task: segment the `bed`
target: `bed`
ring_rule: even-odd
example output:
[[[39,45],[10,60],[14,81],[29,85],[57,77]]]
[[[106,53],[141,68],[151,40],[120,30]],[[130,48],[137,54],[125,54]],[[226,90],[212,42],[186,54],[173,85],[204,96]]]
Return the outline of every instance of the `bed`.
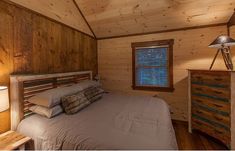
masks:
[[[174,130],[171,121],[169,108],[165,101],[159,98],[143,96],[135,96],[113,92],[105,93],[99,101],[93,103],[76,114],[72,115],[61,114],[53,118],[49,119],[36,114],[32,114],[26,109],[29,105],[25,98],[29,97],[26,92],[21,90],[29,90],[28,86],[32,87],[34,92],[40,92],[44,90],[35,90],[35,88],[42,87],[37,85],[44,82],[37,82],[43,79],[53,78],[58,83],[71,84],[71,81],[76,83],[80,80],[84,80],[91,79],[92,75],[90,71],[88,72],[82,72],[32,76],[27,76],[21,75],[11,77],[12,90],[18,93],[11,94],[14,103],[12,109],[16,109],[12,113],[12,118],[19,119],[11,121],[14,127],[11,128],[30,137],[34,140],[34,149],[53,150],[70,149],[74,150],[79,149],[158,149],[177,149],[177,144]],[[65,82],[59,82],[54,78],[68,79],[69,76],[74,78],[71,78]],[[33,85],[28,83],[29,81],[34,83]],[[67,78],[61,78],[61,76],[65,77]],[[80,75],[86,75],[84,77]]]

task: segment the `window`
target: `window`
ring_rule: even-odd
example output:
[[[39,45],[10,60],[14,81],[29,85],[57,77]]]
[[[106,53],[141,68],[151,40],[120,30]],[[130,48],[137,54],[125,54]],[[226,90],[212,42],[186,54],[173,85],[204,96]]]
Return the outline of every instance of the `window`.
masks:
[[[132,47],[133,53],[132,52],[133,62],[132,68],[133,72],[133,89],[140,90],[148,90],[169,91],[173,91],[173,45],[174,41],[175,40],[172,39],[168,40],[163,40],[147,42],[132,43]]]

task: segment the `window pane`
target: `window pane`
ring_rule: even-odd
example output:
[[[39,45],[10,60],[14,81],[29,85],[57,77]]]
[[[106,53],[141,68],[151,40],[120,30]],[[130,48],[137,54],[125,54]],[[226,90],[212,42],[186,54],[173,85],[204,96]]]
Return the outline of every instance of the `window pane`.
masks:
[[[136,65],[139,66],[167,66],[168,59],[167,54],[168,54],[167,52],[168,48],[166,47],[160,47],[156,48],[140,48],[136,49]]]
[[[136,85],[141,86],[153,86],[164,87],[168,87],[168,71],[166,67],[152,68],[145,68],[141,67],[136,69]]]

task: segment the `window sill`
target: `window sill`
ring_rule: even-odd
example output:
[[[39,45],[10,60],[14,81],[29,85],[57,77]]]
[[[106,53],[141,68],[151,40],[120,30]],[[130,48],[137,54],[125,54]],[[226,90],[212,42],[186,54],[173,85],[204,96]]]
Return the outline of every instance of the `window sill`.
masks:
[[[174,88],[172,87],[154,87],[140,86],[132,86],[133,90],[138,90],[153,91],[168,92],[173,92],[174,90]]]

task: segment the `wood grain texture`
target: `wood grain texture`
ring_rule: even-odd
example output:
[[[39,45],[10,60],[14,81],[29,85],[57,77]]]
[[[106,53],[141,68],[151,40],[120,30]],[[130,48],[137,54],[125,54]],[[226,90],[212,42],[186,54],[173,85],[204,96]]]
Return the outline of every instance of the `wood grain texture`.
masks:
[[[0,125],[0,134],[9,130],[10,126],[10,110],[6,110],[8,111],[1,112],[0,115],[0,122],[1,120]]]
[[[231,26],[229,28],[229,36],[234,39],[235,39],[235,25]],[[235,52],[235,46],[231,46],[233,47],[230,47],[231,51],[231,55],[234,56]],[[235,66],[235,57],[232,57],[232,60]]]
[[[234,127],[233,124],[234,120],[233,109],[234,100],[233,99],[234,88],[232,88],[235,77],[233,71],[222,71],[200,70],[189,70],[190,80],[191,78],[189,87],[191,87],[189,91],[190,96],[189,101],[191,105],[189,108],[189,117],[191,116],[189,123],[189,131],[196,129],[209,135],[219,140],[225,144],[228,148],[233,149],[235,148],[232,136],[233,136]]]
[[[17,132],[11,131],[9,131],[0,135],[0,150],[10,150],[21,149],[19,148],[23,146],[21,145],[24,145],[32,139],[29,137],[27,137]]]
[[[231,120],[231,127],[233,127],[233,129],[231,131],[231,145],[234,146],[235,146],[235,120]],[[232,99],[231,104],[231,108],[232,112],[231,114],[235,115],[235,92],[233,91],[232,91],[231,96]],[[229,27],[230,31],[229,29],[230,33],[230,38],[231,36],[234,40],[235,38],[235,25],[233,25]],[[231,85],[231,90],[233,90],[235,89],[235,84],[234,86],[235,81],[234,77],[232,80],[231,78],[232,87]],[[235,47],[231,47],[231,52],[233,56],[234,56],[235,51]],[[233,63],[235,62],[235,58],[233,57]],[[233,76],[235,76],[234,74],[233,72]]]
[[[193,114],[189,118],[189,130],[191,133],[191,129],[197,129],[214,137],[220,140],[225,144],[231,149],[235,149],[235,135],[234,131],[235,131],[234,127],[235,123],[234,117],[235,105],[234,101],[235,95],[234,89],[235,77],[235,71],[225,71],[193,70],[189,70],[190,77],[204,75],[206,75],[201,79],[199,78],[196,79],[191,77],[189,93],[192,95],[189,98],[189,105],[192,104],[189,108],[189,115]],[[195,85],[199,85],[193,82],[200,79],[201,82],[200,85],[207,89],[200,89],[201,92],[197,91],[195,94]],[[207,83],[213,83],[213,85],[210,85],[211,91],[206,87],[208,87]],[[208,76],[211,76],[210,81],[202,79],[203,78],[208,79]],[[196,94],[196,93],[201,94],[207,94],[202,96]],[[211,81],[214,80],[214,82]]]
[[[4,1],[0,1],[0,72],[0,84],[9,86],[9,75],[12,73],[52,73],[76,71],[92,70],[95,76],[97,73],[97,41],[90,36],[56,22],[50,20],[29,10],[27,10]],[[9,112],[5,114],[0,113],[0,117],[3,116],[7,119],[5,124],[1,127],[0,131],[9,129]]]
[[[51,89],[58,87],[62,87],[67,86],[86,80],[91,80],[92,78],[92,71],[81,71],[77,72],[58,73],[50,74],[23,74],[11,75],[10,78],[10,83],[11,111],[11,130],[16,130],[17,127],[20,122],[23,118],[32,114],[32,113],[29,109],[30,106],[32,106],[32,103],[28,102],[28,99],[38,93]]]
[[[79,30],[92,36],[94,36],[86,22],[80,13],[77,9],[72,0],[41,0],[37,1],[25,0],[10,0],[10,1],[15,3],[32,10],[46,16],[55,20],[63,23],[74,28]]]
[[[234,0],[199,0],[195,1],[189,0],[124,0],[126,1],[118,0],[76,0],[77,4],[80,6],[81,10],[98,38],[117,36],[123,35],[127,35],[139,33],[146,33],[150,32],[181,28],[204,25],[223,23],[227,23],[232,14],[234,10],[235,4]]]
[[[235,12],[234,12],[228,22],[228,27],[230,27],[234,25],[235,25]]]
[[[222,34],[226,34],[227,30],[227,26],[221,26],[217,27],[213,27],[182,31],[148,35],[102,40],[98,40],[98,62],[99,74],[101,78],[101,81],[105,89],[111,90],[120,91],[133,94],[151,95],[152,96],[156,94],[166,100],[166,102],[170,105],[173,119],[187,120],[187,104],[188,100],[187,96],[188,92],[187,69],[193,68],[202,69],[208,69],[211,63],[216,52],[216,50],[208,47],[208,46],[218,35]],[[132,54],[131,43],[138,42],[160,40],[164,39],[174,39],[173,52],[174,56],[173,57],[174,86],[175,90],[173,93],[152,92],[146,91],[133,91],[131,87],[132,83]],[[218,57],[215,63],[214,69],[226,69],[221,56]]]
[[[227,150],[227,147],[220,142],[212,138],[197,131],[193,131],[193,133],[189,133],[187,127],[188,129],[188,125],[187,122],[177,121],[173,120],[173,124],[175,131],[176,136],[178,145],[178,148],[181,150]]]

